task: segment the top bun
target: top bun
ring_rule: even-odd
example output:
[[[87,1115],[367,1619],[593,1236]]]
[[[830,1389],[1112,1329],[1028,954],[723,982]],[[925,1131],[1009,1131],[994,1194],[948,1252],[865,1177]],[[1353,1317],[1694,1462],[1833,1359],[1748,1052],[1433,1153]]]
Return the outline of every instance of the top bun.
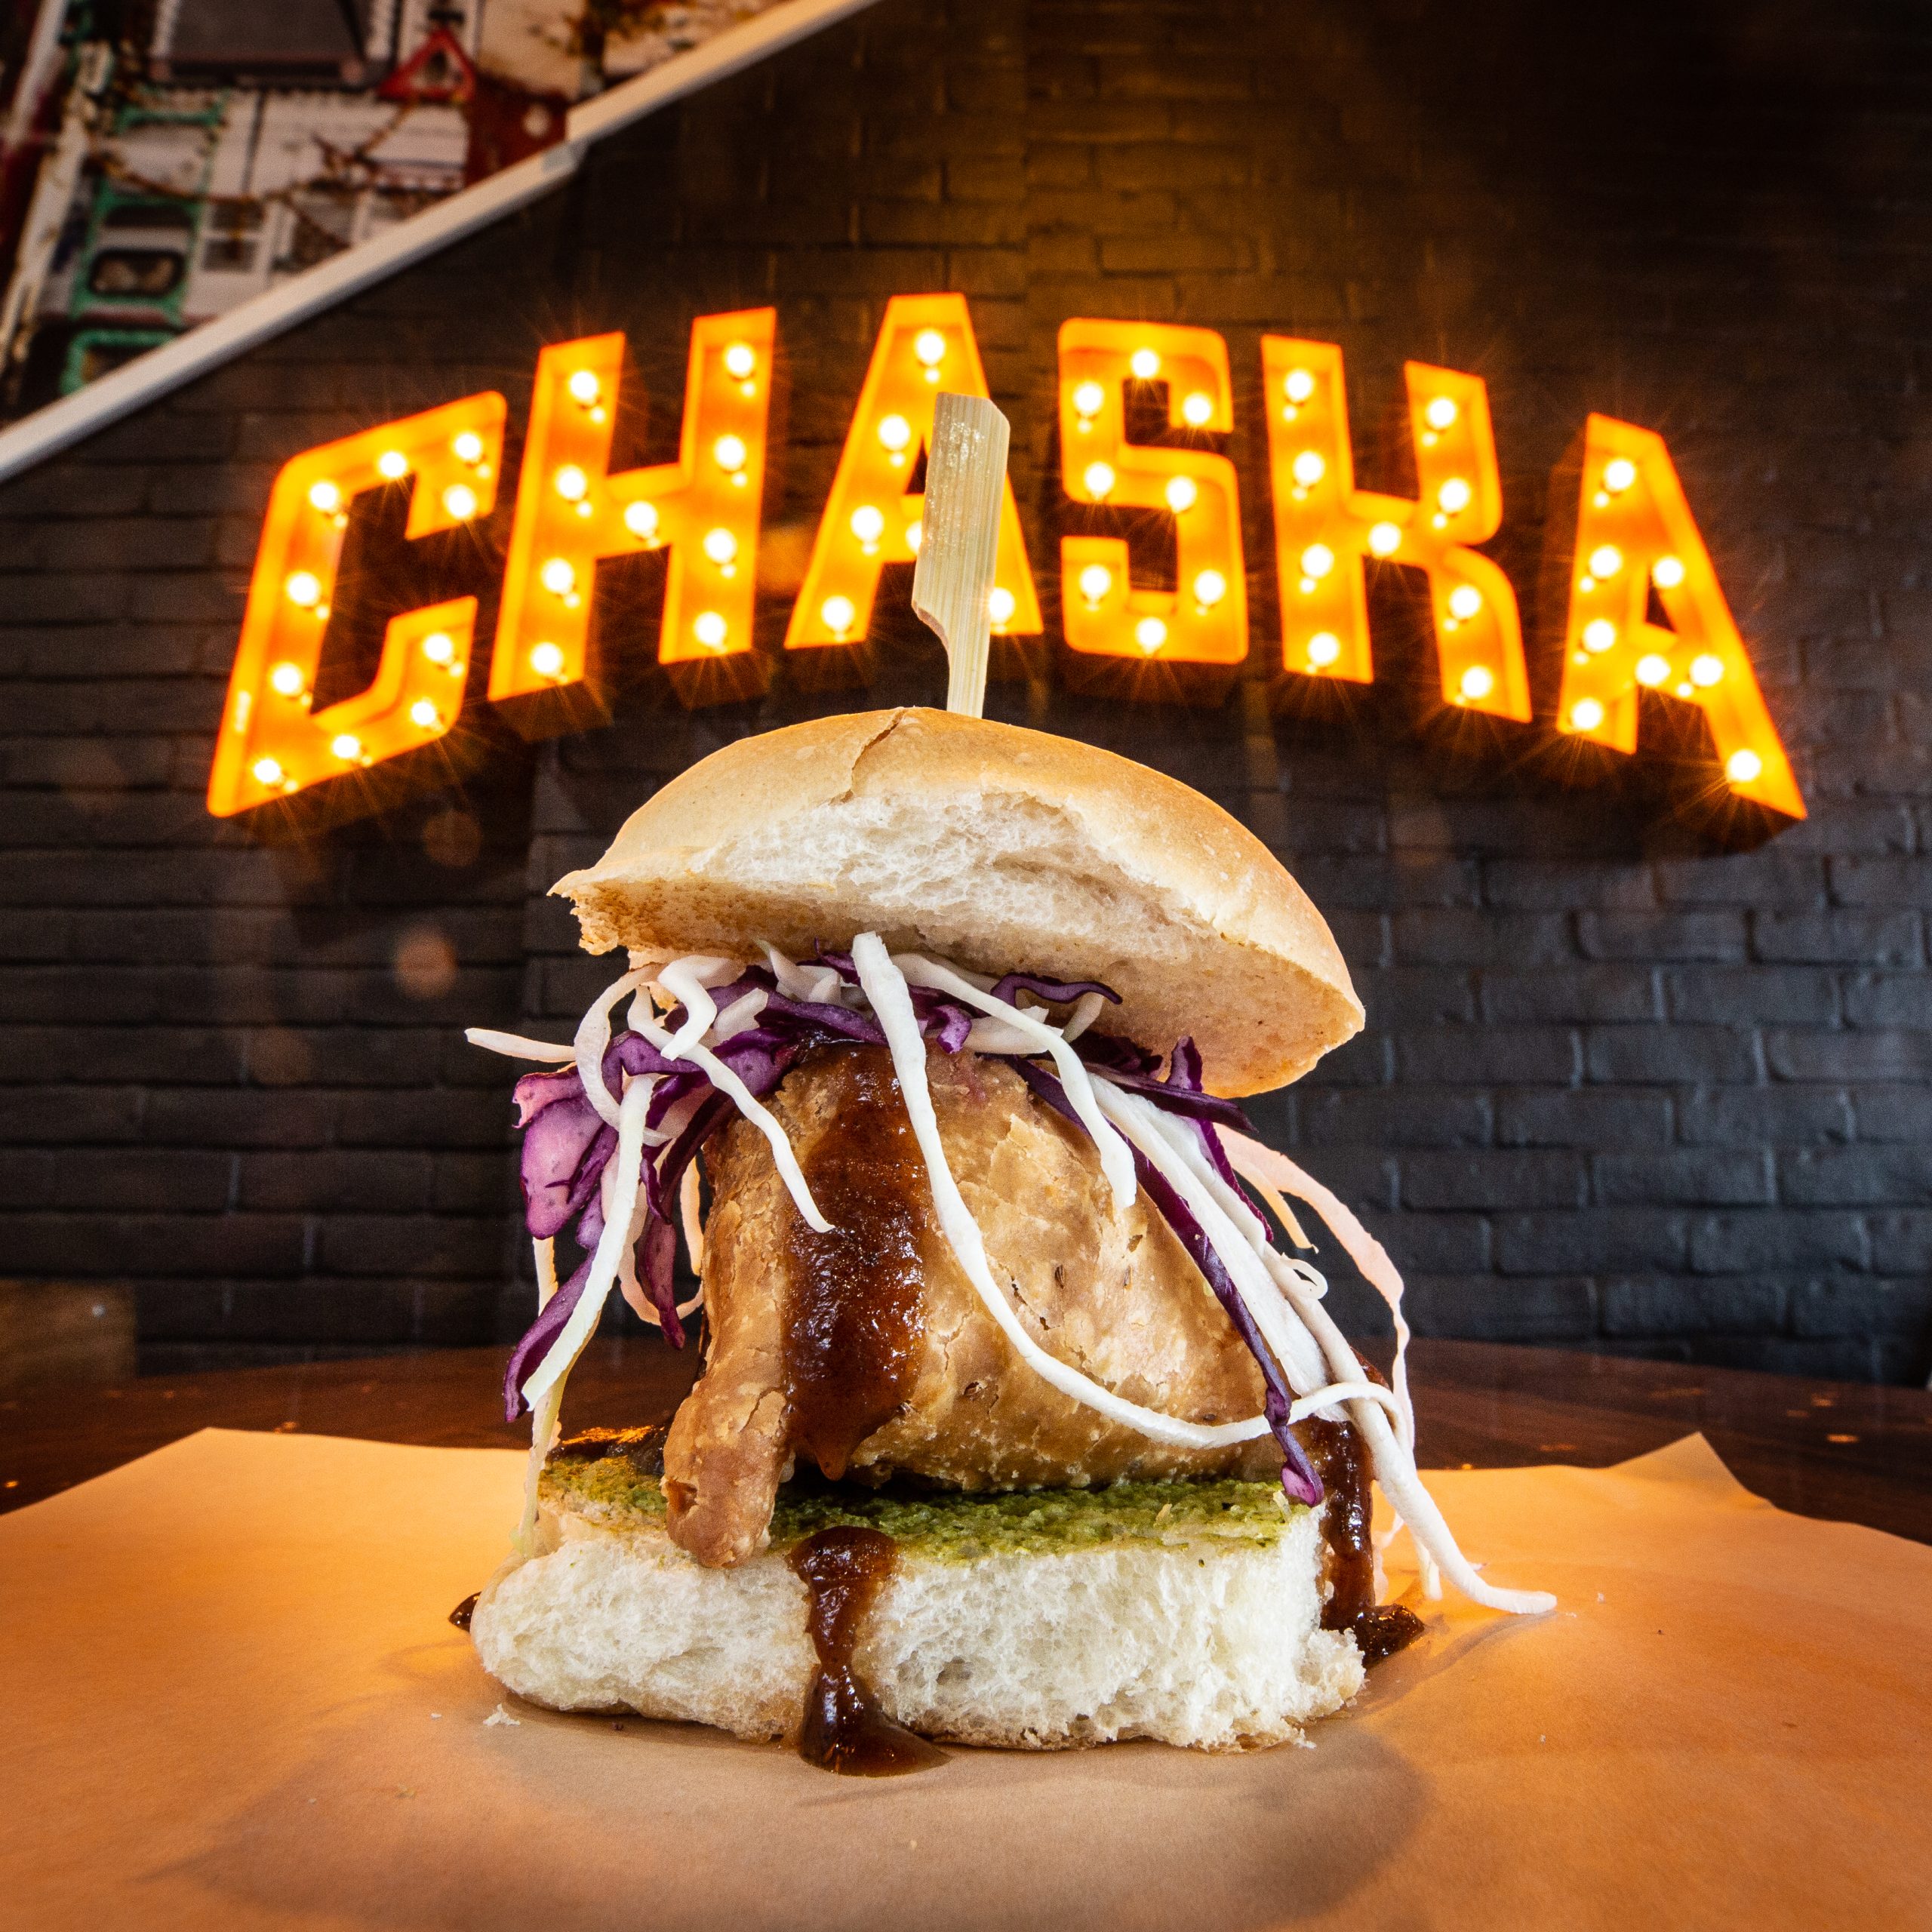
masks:
[[[895,950],[924,950],[989,974],[1016,971],[1103,982],[1122,995],[1097,1024],[1159,1051],[1192,1034],[1211,1091],[1235,1097],[1284,1084],[1361,1028],[1364,1013],[1326,923],[1288,873],[1258,840],[1223,809],[1182,783],[1120,756],[1056,736],[928,709],[901,709],[824,718],[733,743],[678,775],[630,817],[602,859],[552,888],[573,902],[589,952],[622,946],[653,962],[697,952],[755,959],[761,939],[797,957],[874,930]]]

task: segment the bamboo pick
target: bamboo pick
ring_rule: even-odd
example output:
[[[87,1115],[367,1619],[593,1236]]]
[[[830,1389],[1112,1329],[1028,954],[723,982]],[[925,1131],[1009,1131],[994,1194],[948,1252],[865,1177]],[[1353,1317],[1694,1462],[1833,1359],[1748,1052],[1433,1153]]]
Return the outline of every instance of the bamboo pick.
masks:
[[[1009,422],[993,403],[983,398],[943,392],[937,398],[932,432],[928,442],[920,546],[912,592],[913,611],[941,638],[949,657],[946,709],[976,718],[983,715],[991,626],[989,599],[993,589],[1010,437]]]

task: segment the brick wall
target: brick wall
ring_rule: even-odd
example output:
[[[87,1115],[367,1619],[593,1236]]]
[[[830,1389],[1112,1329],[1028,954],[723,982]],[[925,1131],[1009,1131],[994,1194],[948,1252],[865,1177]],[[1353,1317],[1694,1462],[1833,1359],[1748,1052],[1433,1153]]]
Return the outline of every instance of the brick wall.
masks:
[[[1366,1032],[1260,1114],[1360,1208],[1408,1273],[1419,1328],[1859,1376],[1923,1377],[1932,1363],[1932,1001],[1923,928],[1932,890],[1932,611],[1916,556],[1932,510],[1932,445],[1921,394],[1932,191],[1923,163],[1932,32],[1905,11],[1632,5],[1610,19],[1527,5],[982,3],[884,5],[605,144],[552,200],[374,291],[0,491],[0,1174],[11,1271],[135,1279],[149,1364],[489,1337],[522,1308],[501,1070],[461,1046],[460,1023],[556,1026],[603,980],[543,891],[658,783],[720,741],[838,704],[797,691],[781,660],[764,701],[688,715],[645,672],[628,682],[610,727],[527,748],[475,707],[449,780],[372,818],[280,837],[205,817],[200,795],[267,480],[287,454],[348,428],[488,383],[522,411],[538,343],[620,326],[656,397],[675,395],[693,314],[774,300],[790,395],[766,513],[774,531],[810,531],[888,294],[963,289],[997,395],[1014,420],[1014,478],[1052,628],[1054,331],[1071,314],[1174,318],[1223,329],[1233,357],[1255,645],[1241,688],[1217,708],[1141,707],[1069,696],[1053,666],[993,690],[989,710],[1124,749],[1212,792],[1278,849],[1332,921],[1369,1011]],[[1340,342],[1347,354],[1364,482],[1405,488],[1376,436],[1410,357],[1481,372],[1491,385],[1508,509],[1496,550],[1523,598],[1540,718],[1553,711],[1558,674],[1536,608],[1546,478],[1592,408],[1665,432],[1801,775],[1813,816],[1754,850],[1721,850],[1681,826],[1651,764],[1587,784],[1552,758],[1547,734],[1498,726],[1483,746],[1445,739],[1418,685],[1432,672],[1400,593],[1377,598],[1379,683],[1340,709],[1270,688],[1278,635],[1260,451],[1257,337],[1265,327]],[[875,703],[940,700],[938,654],[903,611],[903,584],[884,600]],[[505,515],[434,561],[490,624]],[[648,574],[612,584],[611,633],[652,618]],[[771,594],[759,622],[775,648],[786,602]]]

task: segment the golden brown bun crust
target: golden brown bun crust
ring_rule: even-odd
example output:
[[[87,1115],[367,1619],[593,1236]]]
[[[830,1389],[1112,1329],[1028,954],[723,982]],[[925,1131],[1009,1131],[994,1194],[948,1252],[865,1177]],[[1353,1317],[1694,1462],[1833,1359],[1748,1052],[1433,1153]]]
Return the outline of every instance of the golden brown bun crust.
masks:
[[[1017,969],[1106,983],[1124,996],[1100,1025],[1158,1051],[1191,1034],[1201,1049],[1210,1089],[1232,1095],[1264,1091],[1291,1080],[1361,1026],[1363,1012],[1325,921],[1261,841],[1216,804],[1176,780],[1112,753],[1059,737],[932,710],[908,709],[828,717],[734,743],[681,774],[630,817],[605,857],[552,888],[573,901],[589,951],[623,947],[656,960],[705,951],[754,958],[761,938],[795,955],[876,930],[894,950],[926,950],[993,974]]]

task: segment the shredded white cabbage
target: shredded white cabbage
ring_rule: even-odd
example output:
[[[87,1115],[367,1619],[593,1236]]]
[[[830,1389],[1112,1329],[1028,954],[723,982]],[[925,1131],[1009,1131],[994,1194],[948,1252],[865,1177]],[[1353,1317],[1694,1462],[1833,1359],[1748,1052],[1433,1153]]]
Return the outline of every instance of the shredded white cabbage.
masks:
[[[705,1243],[701,1215],[701,1184],[699,1158],[694,1156],[687,1166],[680,1181],[680,1215],[693,1274],[702,1278],[704,1267]],[[702,1300],[702,1286],[699,1295],[693,1299],[692,1306]]]
[[[533,1408],[531,1447],[526,1466],[524,1510],[513,1541],[518,1553],[527,1558],[534,1553],[534,1533],[538,1508],[540,1479],[544,1463],[557,1437],[564,1383],[561,1378],[546,1398]],[[553,1240],[545,1238],[534,1241],[540,1312],[558,1291]]]
[[[657,984],[686,1008],[687,1017],[674,1036],[678,1056],[686,1047],[709,1038],[718,1014],[709,988],[728,983],[743,971],[738,963],[728,958],[691,955],[664,964],[657,976]]]
[[[636,991],[650,977],[650,968],[639,968],[627,972],[605,989],[582,1017],[574,1042],[574,1055],[585,1094],[602,1120],[614,1128],[619,1126],[619,1106],[606,1087],[602,1072],[602,1060],[610,1044],[612,1010],[620,1000]]]
[[[574,1060],[576,1050],[574,1044],[556,1044],[491,1029],[473,1027],[465,1029],[467,1042],[480,1048],[509,1057],[561,1063]]]

